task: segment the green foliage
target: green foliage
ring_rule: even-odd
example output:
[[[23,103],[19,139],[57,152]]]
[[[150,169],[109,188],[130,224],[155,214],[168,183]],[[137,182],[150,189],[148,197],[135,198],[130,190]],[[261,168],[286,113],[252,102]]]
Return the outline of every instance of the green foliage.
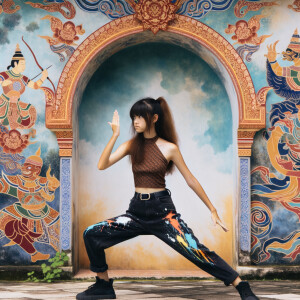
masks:
[[[47,263],[43,263],[41,266],[43,274],[44,277],[41,279],[36,277],[35,275],[35,271],[34,271],[27,273],[28,277],[26,281],[40,282],[41,281],[47,282],[51,282],[56,279],[60,278],[62,270],[60,267],[64,266],[68,260],[68,255],[64,252],[57,252],[55,256],[52,258],[48,259],[48,265]]]

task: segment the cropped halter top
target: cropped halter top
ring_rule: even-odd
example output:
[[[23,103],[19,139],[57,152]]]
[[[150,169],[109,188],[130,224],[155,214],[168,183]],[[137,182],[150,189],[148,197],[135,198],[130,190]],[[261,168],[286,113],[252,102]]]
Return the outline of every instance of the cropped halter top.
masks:
[[[167,160],[160,150],[156,144],[157,138],[158,140],[158,135],[151,138],[145,138],[145,153],[144,160],[140,164],[132,163],[132,171],[133,171],[135,187],[160,188],[165,188],[165,175],[168,164]]]

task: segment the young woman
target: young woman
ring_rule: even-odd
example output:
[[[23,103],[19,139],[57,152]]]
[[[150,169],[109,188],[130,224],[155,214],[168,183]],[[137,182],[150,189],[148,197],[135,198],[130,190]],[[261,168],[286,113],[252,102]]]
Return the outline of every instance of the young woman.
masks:
[[[107,272],[108,266],[106,262],[104,249],[139,235],[155,235],[196,265],[208,273],[223,281],[226,286],[233,285],[240,293],[241,299],[250,300],[258,299],[251,290],[248,282],[241,280],[238,273],[233,269],[219,256],[198,241],[193,232],[182,219],[180,213],[177,212],[171,197],[171,191],[165,187],[165,174],[174,172],[174,164],[179,169],[189,187],[199,196],[211,212],[214,225],[219,224],[224,231],[229,231],[221,221],[215,209],[200,184],[187,167],[177,144],[177,136],[171,112],[165,99],[160,96],[157,100],[150,98],[145,98],[138,101],[133,105],[130,111],[130,116],[132,120],[132,130],[135,134],[133,138],[123,143],[111,154],[114,145],[120,133],[119,117],[116,109],[114,113],[112,122],[108,122],[112,129],[113,135],[104,149],[98,163],[98,169],[102,170],[106,169],[127,155],[132,163],[132,169],[134,176],[135,192],[125,213],[90,226],[85,230],[83,235],[86,248],[90,261],[90,269],[97,273],[96,282],[85,291],[76,295],[76,299],[115,299],[116,297],[113,287],[113,279],[109,279]]]

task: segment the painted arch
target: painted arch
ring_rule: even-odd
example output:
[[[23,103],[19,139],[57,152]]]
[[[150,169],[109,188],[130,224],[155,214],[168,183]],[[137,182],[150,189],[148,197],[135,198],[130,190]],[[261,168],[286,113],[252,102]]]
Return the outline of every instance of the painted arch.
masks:
[[[232,45],[223,37],[207,25],[188,17],[177,15],[165,31],[160,31],[155,35],[149,31],[144,31],[142,24],[132,16],[127,16],[110,22],[97,30],[84,40],[70,58],[63,70],[58,83],[55,100],[55,105],[46,107],[46,127],[55,131],[60,149],[60,156],[72,156],[73,128],[73,117],[77,110],[84,89],[89,80],[100,64],[113,54],[126,47],[145,42],[164,42],[180,44],[193,52],[199,53],[201,48],[213,55],[220,65],[223,71],[230,80],[234,90],[230,101],[235,101],[237,120],[237,136],[239,148],[239,156],[250,156],[253,137],[256,131],[265,127],[265,108],[264,101],[257,100],[252,80],[246,66]]]

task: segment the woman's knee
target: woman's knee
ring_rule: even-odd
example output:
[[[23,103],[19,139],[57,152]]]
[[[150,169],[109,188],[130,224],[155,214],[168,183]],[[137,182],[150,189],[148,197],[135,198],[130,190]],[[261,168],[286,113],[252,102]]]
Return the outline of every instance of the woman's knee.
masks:
[[[88,239],[92,234],[93,232],[94,226],[96,226],[96,224],[94,225],[89,226],[85,229],[83,233],[83,237],[84,239]]]
[[[88,228],[86,228],[83,233],[83,239],[85,240],[87,237]]]
[[[103,231],[103,227],[102,230],[95,230],[94,226],[98,225],[96,224],[94,225],[92,225],[86,228],[83,233],[83,238],[85,242],[93,242],[97,241],[97,243],[98,245],[102,243],[107,237],[104,230]]]

